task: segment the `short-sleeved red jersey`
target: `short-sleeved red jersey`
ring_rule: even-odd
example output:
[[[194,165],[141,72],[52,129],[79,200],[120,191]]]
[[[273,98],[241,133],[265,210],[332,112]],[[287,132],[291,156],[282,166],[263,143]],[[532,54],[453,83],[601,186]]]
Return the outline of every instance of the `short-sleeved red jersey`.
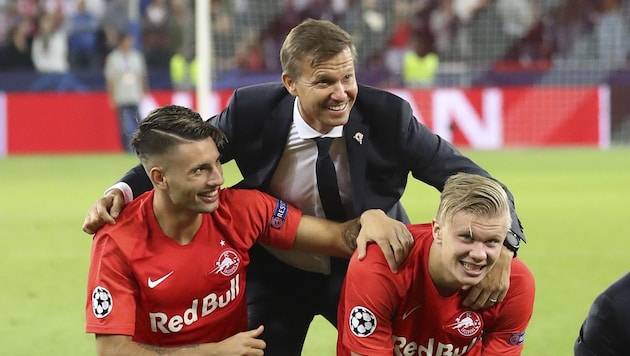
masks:
[[[165,347],[212,342],[217,342],[247,329],[247,308],[245,294],[246,267],[249,262],[248,250],[257,240],[278,248],[290,248],[293,244],[302,212],[281,201],[255,190],[224,189],[220,191],[218,209],[212,213],[203,215],[202,223],[191,243],[183,246],[163,234],[155,218],[152,207],[154,191],[147,192],[126,206],[115,225],[108,225],[100,229],[93,240],[87,290],[86,313],[86,333],[131,335],[135,342]]]
[[[382,254],[375,250],[379,247],[371,245],[364,261],[358,261],[355,254],[351,259],[339,304],[337,354],[341,356],[350,355],[351,351],[364,355],[431,355],[435,356],[458,355],[520,355],[526,328],[532,315],[535,290],[533,275],[524,263],[518,258],[512,260],[510,287],[504,301],[490,308],[476,311],[463,306],[465,292],[460,290],[451,296],[444,297],[439,294],[428,271],[428,257],[433,238],[430,224],[417,224],[408,226],[415,239],[414,246],[396,275],[391,272]]]

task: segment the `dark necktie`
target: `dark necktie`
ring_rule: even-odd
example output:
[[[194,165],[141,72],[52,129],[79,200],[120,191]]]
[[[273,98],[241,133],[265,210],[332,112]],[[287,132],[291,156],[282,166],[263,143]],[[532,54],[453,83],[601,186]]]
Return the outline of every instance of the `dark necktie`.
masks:
[[[318,155],[316,165],[317,186],[325,214],[327,219],[337,221],[346,221],[346,215],[340,198],[335,167],[329,155],[329,150],[332,142],[332,138],[326,137],[315,138],[318,149]]]

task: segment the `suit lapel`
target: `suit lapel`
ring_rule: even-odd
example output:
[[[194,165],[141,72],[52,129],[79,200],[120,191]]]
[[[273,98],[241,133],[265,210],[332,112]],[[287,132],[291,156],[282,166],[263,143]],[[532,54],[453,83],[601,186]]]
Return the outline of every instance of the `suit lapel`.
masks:
[[[293,114],[294,97],[290,95],[286,95],[280,102],[276,108],[271,114],[268,120],[265,121],[263,132],[263,151],[265,154],[265,160],[262,166],[261,173],[263,182],[262,185],[263,189],[266,189],[270,181],[284,151],[291,126],[293,119]]]
[[[354,212],[354,216],[358,216],[363,209],[365,190],[365,176],[367,157],[369,134],[369,127],[363,123],[363,117],[359,112],[353,111],[350,115],[348,122],[344,127],[344,137],[346,144],[352,189],[352,197]]]
[[[275,170],[284,151],[287,140],[293,119],[293,110],[294,96],[287,94],[265,120],[261,134],[263,143],[263,152],[261,156],[261,161],[255,175],[251,175],[243,179],[237,186],[240,188],[260,189],[266,191]]]

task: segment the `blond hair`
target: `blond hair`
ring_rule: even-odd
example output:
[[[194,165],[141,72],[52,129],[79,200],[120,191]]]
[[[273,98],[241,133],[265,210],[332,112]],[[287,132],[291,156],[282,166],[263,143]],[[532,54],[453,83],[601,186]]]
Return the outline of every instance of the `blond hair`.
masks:
[[[464,173],[457,173],[446,180],[441,196],[436,218],[437,221],[443,223],[450,223],[455,215],[460,212],[468,213],[479,216],[507,216],[507,227],[511,226],[511,220],[509,200],[506,192],[498,182],[490,178],[474,174]]]

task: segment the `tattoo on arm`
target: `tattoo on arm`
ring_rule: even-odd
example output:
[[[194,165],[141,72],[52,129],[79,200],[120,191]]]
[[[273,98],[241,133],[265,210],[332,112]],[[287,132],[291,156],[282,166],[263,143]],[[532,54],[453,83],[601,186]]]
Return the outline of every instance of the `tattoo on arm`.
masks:
[[[343,232],[342,232],[345,245],[349,248],[352,253],[355,250],[357,246],[356,240],[358,236],[361,226],[358,218],[353,220],[349,221],[344,224]]]

